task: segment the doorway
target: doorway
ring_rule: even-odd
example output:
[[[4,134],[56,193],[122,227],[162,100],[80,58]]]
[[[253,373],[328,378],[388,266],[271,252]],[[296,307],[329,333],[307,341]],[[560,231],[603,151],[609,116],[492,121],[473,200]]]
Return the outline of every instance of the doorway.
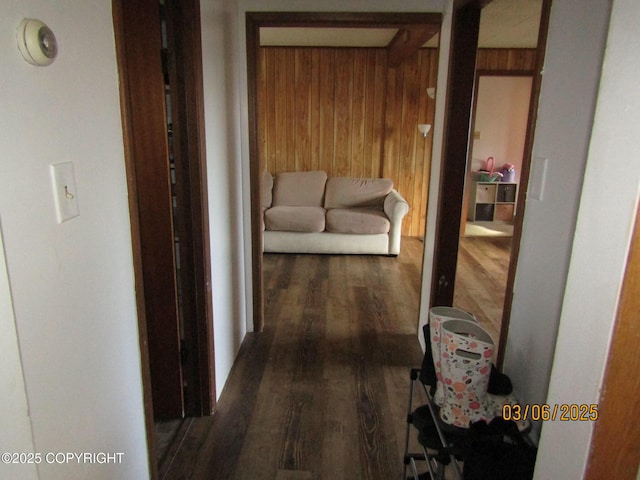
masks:
[[[146,426],[151,477],[157,477],[155,421],[212,414],[215,400],[214,362],[210,282],[210,267],[203,113],[199,1],[113,0],[113,16],[120,84],[121,105],[131,225]]]
[[[462,211],[462,205],[466,205],[464,191],[470,147],[473,140],[471,116],[473,95],[464,96],[473,92],[476,71],[488,70],[508,72],[510,66],[520,65],[524,62],[532,62],[528,73],[533,76],[523,162],[519,181],[525,186],[529,176],[531,155],[545,52],[551,0],[540,0],[539,9],[531,18],[537,20],[536,47],[531,49],[531,56],[525,51],[519,60],[510,53],[503,55],[491,49],[477,49],[477,58],[469,58],[473,41],[466,38],[470,35],[465,23],[469,23],[468,17],[460,17],[460,29],[456,28],[455,24],[458,20],[454,17],[454,32],[460,31],[460,42],[468,41],[468,45],[460,51],[456,61],[456,38],[452,40],[453,47],[454,69],[459,69],[452,76],[449,97],[455,100],[445,113],[454,121],[446,128],[444,156],[441,180],[433,265],[429,306],[453,304]],[[501,369],[507,339],[512,299],[526,197],[526,188],[519,188],[516,194],[515,217],[502,316],[501,320],[496,365]],[[466,9],[476,16],[479,3],[471,2]],[[458,95],[454,90],[458,85],[461,91]],[[474,45],[478,46],[477,34]],[[496,5],[506,3],[496,1]]]
[[[518,189],[527,187],[520,180],[523,162],[533,78],[530,72],[497,73],[481,71],[477,74],[475,87],[472,142],[467,169],[462,213],[454,295],[454,306],[473,313],[494,339],[499,339],[511,252]]]
[[[261,161],[261,144],[259,138],[259,91],[258,78],[260,39],[260,29],[267,27],[288,27],[327,28],[331,27],[369,29],[386,29],[396,31],[412,28],[416,31],[426,31],[431,37],[439,30],[441,22],[441,13],[334,13],[330,14],[318,13],[247,13],[247,46],[249,109],[249,133],[251,184],[253,300],[254,322],[254,331],[261,331],[264,325],[263,310],[263,277],[261,229],[261,173],[264,167]],[[381,175],[388,176],[381,163],[370,175],[375,177]],[[418,137],[417,124],[423,122],[416,120],[412,125],[409,134]],[[411,52],[415,52],[426,40],[422,40]],[[398,53],[398,58],[408,55],[407,51]],[[425,147],[426,141],[419,148],[426,149],[431,147]],[[424,209],[426,214],[426,208],[424,204],[418,207]],[[384,125],[381,129],[384,142]],[[408,177],[413,181],[414,173]]]

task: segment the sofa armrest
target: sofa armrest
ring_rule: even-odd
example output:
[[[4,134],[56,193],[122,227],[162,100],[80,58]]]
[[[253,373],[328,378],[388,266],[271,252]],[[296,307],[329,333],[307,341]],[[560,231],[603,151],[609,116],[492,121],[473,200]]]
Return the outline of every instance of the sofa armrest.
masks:
[[[389,243],[389,255],[398,255],[400,251],[401,230],[403,217],[409,212],[409,206],[405,199],[393,188],[384,200],[384,211],[390,220]]]

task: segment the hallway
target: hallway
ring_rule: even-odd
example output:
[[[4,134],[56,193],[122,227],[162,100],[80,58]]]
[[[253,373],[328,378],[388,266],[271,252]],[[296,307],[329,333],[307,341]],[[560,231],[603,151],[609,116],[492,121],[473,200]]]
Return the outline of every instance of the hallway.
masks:
[[[423,356],[416,338],[423,244],[419,239],[405,237],[398,258],[379,256],[266,254],[264,258],[265,274],[265,330],[261,333],[247,335],[213,417],[187,419],[178,434],[181,440],[160,463],[160,478],[171,479],[360,479],[401,478],[410,368],[420,366]],[[508,257],[508,241],[497,239],[493,241],[474,240],[463,242],[458,290],[473,293],[456,298],[466,299],[492,297],[487,288],[494,288],[500,264]],[[477,303],[462,306],[474,311],[481,320],[490,313],[486,301],[481,309]],[[479,255],[493,259],[487,268],[479,268]]]
[[[422,242],[408,238],[399,257],[369,256],[265,255],[266,326],[262,333],[247,336],[218,405],[215,416],[188,420],[188,431],[164,478],[217,479],[330,479],[349,478],[368,479],[399,478],[401,473],[410,367],[420,366],[422,355],[416,336],[420,282],[420,270],[414,257],[421,258]]]

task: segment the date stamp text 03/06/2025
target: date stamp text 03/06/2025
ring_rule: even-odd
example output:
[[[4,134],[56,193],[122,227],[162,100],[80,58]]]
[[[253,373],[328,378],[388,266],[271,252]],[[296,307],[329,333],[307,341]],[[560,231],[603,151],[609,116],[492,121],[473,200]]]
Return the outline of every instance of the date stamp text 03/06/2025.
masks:
[[[502,408],[502,415],[505,420],[522,421],[526,420],[537,421],[553,421],[557,420],[562,421],[595,421],[599,418],[598,404],[535,404],[515,405],[505,404]]]

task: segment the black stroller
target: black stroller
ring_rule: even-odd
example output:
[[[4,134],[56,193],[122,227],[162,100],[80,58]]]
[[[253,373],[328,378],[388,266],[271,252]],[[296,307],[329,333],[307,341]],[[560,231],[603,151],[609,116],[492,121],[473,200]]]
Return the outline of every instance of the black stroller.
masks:
[[[436,383],[436,373],[433,361],[428,324],[423,327],[426,348],[421,368],[411,368],[410,373],[410,383],[404,456],[404,479],[422,479],[443,480],[447,478],[470,480],[525,480],[532,479],[537,449],[531,444],[525,432],[521,432],[515,423],[496,416],[489,424],[483,421],[473,423],[467,429],[446,424],[439,417],[439,407],[432,401]],[[492,367],[489,383],[489,392],[499,395],[511,394],[512,387],[510,379]],[[413,404],[417,380],[419,389],[423,390],[428,401],[414,409]],[[409,452],[411,431],[416,433],[420,451]],[[407,476],[410,470],[411,476]]]

